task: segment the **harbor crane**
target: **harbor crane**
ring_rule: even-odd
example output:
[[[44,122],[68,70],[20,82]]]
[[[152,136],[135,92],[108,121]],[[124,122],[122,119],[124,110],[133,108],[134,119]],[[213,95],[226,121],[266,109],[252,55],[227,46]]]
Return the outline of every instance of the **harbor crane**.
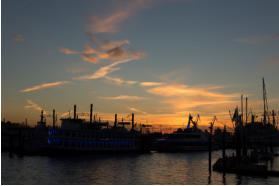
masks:
[[[189,116],[187,128],[191,128],[190,127],[191,122],[193,124],[193,128],[197,128],[198,121],[200,120],[200,117],[198,113],[197,117],[195,122],[193,119],[193,115],[192,117],[191,113],[189,113]]]

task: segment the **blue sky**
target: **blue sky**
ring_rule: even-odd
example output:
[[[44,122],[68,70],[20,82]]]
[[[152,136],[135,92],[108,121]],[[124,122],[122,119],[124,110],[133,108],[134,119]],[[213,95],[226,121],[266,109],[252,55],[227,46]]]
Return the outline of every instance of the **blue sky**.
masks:
[[[239,104],[240,94],[247,95],[253,110],[260,116],[261,102],[261,78],[265,76],[270,107],[278,110],[279,106],[278,70],[279,66],[279,46],[278,1],[213,1],[199,0],[149,1],[145,0],[117,1],[108,0],[104,1],[74,1],[11,0],[2,2],[2,117],[14,121],[22,121],[27,117],[32,124],[39,119],[39,110],[44,109],[49,113],[54,107],[62,118],[72,107],[76,103],[80,112],[89,112],[89,103],[94,103],[94,110],[104,119],[113,120],[113,114],[118,113],[125,116],[132,112],[136,112],[136,119],[140,122],[175,124],[185,123],[189,112],[201,114],[201,123],[206,125],[215,114],[222,122],[228,122],[228,110]],[[106,75],[95,72],[103,72],[104,68],[109,68]]]

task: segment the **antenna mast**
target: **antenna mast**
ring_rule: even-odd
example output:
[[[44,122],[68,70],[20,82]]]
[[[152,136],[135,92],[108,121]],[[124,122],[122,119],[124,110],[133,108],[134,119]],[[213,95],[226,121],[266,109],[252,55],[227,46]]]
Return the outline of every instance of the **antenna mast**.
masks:
[[[262,79],[263,83],[263,95],[264,109],[264,116],[263,123],[266,124],[267,122],[267,120],[266,120],[268,116],[268,122],[269,122],[268,107],[267,100],[267,96],[265,84],[264,78]]]

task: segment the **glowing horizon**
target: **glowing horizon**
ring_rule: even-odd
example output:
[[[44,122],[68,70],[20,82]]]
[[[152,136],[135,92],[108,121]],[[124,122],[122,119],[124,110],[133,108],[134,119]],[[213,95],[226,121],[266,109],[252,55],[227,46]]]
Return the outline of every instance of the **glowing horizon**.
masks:
[[[91,1],[87,0],[75,1],[49,1],[43,2],[14,0],[2,3],[3,19],[2,26],[2,96],[1,115],[6,121],[21,122],[27,118],[30,125],[35,125],[42,109],[49,115],[55,108],[59,118],[66,116],[75,103],[78,107],[78,113],[88,113],[90,103],[94,103],[94,109],[103,120],[113,121],[115,112],[127,119],[128,113],[135,113],[137,123],[177,126],[183,126],[188,120],[188,114],[200,115],[201,119],[198,125],[207,127],[214,116],[218,116],[216,126],[231,125],[229,110],[233,111],[236,106],[240,106],[240,95],[248,96],[248,111],[256,114],[260,120],[263,108],[261,78],[265,77],[266,81],[268,102],[270,110],[275,109],[279,118],[279,89],[278,84],[279,50],[279,27],[277,23],[278,11],[278,2],[249,1],[243,2],[239,0],[225,3],[221,1],[212,2],[202,1],[153,1],[145,0]],[[51,117],[47,116],[47,123],[51,124]],[[267,16],[264,12],[271,12]],[[87,120],[89,116],[82,116]]]

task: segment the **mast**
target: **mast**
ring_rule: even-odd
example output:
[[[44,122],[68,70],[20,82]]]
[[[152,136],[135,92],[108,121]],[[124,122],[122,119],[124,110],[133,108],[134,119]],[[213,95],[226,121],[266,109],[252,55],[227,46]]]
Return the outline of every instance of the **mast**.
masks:
[[[78,119],[76,117],[76,105],[74,105],[74,119]]]
[[[44,118],[43,114],[43,110],[41,110],[41,123],[43,123],[43,118]]]
[[[191,114],[189,112],[189,116],[187,128],[190,128],[190,125],[192,118]]]
[[[132,130],[134,130],[134,113],[132,113]]]
[[[264,109],[264,113],[263,124],[266,124],[267,122],[267,116],[269,119],[268,114],[268,110],[267,99],[266,90],[264,78],[262,78],[263,84],[263,95]]]
[[[56,122],[55,113],[55,109],[53,109],[53,130],[55,127],[55,120]]]
[[[274,127],[276,126],[275,115],[275,113],[273,109],[272,112],[272,123]]]
[[[248,122],[248,97],[246,97],[246,126]]]
[[[243,109],[243,94],[241,94],[241,126],[243,126],[243,114],[244,116],[243,112],[244,114]]]
[[[90,107],[90,124],[92,124],[92,114],[93,108],[93,104],[91,104]]]
[[[114,127],[118,126],[117,125],[117,114],[115,114],[115,116]]]

